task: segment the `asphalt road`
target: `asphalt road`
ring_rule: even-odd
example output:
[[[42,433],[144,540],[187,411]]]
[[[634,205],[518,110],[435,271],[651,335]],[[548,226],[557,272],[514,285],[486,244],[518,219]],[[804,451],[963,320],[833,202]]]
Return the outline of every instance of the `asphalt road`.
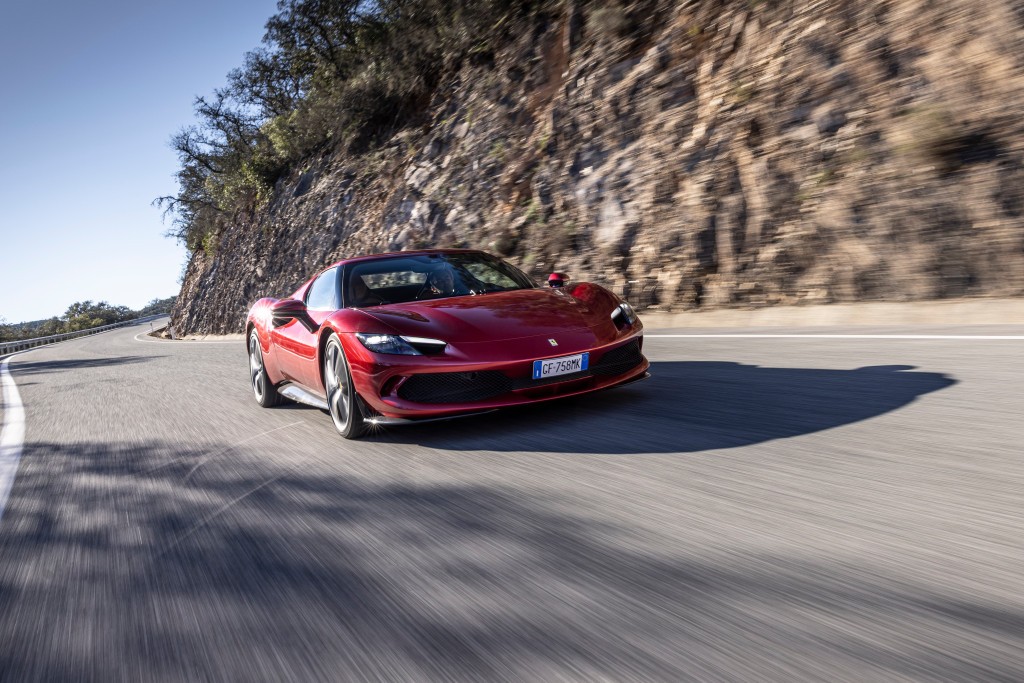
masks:
[[[297,405],[263,411],[250,397],[244,343],[202,344],[135,340],[140,328],[128,328],[15,356],[9,364],[25,405],[26,435],[18,472],[0,524],[0,681],[491,681],[1024,681],[1024,340],[903,339],[651,338],[644,345],[652,365],[652,380],[607,393],[473,419],[385,431],[357,443],[339,439],[327,414]],[[1024,334],[1009,327],[951,328],[953,334]],[[951,332],[947,330],[888,330],[879,333]]]

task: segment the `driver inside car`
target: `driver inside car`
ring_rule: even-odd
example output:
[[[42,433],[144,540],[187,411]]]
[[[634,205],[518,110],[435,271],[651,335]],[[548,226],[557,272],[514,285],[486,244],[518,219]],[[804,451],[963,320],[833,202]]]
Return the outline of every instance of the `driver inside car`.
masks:
[[[429,292],[434,295],[444,297],[456,295],[454,274],[450,268],[445,267],[434,271],[430,274],[427,283]]]

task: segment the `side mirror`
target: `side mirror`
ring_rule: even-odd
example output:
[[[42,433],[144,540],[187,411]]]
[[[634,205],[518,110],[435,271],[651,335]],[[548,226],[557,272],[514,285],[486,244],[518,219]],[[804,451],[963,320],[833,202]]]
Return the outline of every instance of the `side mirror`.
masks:
[[[566,281],[569,279],[567,274],[555,272],[550,274],[547,281],[549,286],[553,288],[559,288],[564,286]]]
[[[308,331],[312,332],[316,330],[319,326],[315,324],[308,314],[305,304],[301,301],[294,299],[285,299],[277,302],[271,306],[272,320],[274,327],[281,327],[288,324],[293,320],[299,321]]]

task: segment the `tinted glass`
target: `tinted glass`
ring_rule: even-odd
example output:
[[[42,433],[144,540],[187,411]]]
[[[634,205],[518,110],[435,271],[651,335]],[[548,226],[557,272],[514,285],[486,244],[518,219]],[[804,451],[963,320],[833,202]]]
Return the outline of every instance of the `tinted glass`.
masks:
[[[307,308],[319,310],[334,310],[338,308],[338,268],[332,268],[322,274],[314,281],[309,290],[306,299]]]
[[[535,283],[523,273],[504,261],[484,253],[458,253],[391,257],[353,264],[347,267],[345,304],[352,307],[362,307],[450,297],[484,295],[489,293],[537,287]]]

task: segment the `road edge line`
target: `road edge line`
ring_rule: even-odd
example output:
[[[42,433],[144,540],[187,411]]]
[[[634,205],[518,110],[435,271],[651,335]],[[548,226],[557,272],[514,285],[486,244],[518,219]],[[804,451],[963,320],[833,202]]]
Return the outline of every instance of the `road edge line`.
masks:
[[[0,385],[2,385],[3,421],[0,431],[0,521],[2,521],[3,515],[16,475],[24,445],[25,423],[24,407],[16,384],[9,370],[9,356],[0,361]]]

